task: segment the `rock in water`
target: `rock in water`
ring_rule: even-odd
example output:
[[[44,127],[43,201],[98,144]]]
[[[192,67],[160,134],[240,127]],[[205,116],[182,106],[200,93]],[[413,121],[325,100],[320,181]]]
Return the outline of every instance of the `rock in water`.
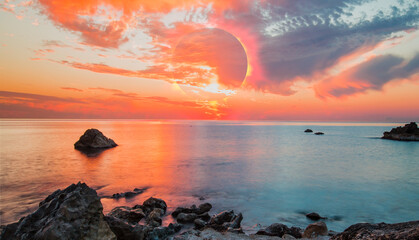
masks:
[[[307,129],[303,132],[310,133],[314,131],[311,129]]]
[[[324,135],[324,133],[322,132],[316,132],[315,135]]]
[[[103,135],[103,133],[96,129],[89,129],[85,131],[85,132],[80,138],[74,145],[75,149],[82,150],[100,149],[116,147],[117,145],[113,140]]]
[[[409,222],[391,224],[381,223],[377,224],[361,223],[355,224],[346,229],[345,231],[337,235],[332,237],[331,239],[338,240],[363,239],[371,239],[394,240],[400,239],[409,240],[415,240],[419,239],[419,221],[413,221]]]
[[[317,213],[315,212],[310,213],[306,214],[306,217],[312,220],[316,221],[322,219],[326,219],[326,218],[321,216]]]
[[[96,191],[90,188],[85,184],[80,182],[77,184],[73,184],[63,190],[57,190],[40,203],[39,208],[33,213],[21,219],[16,223],[8,225],[8,231],[3,231],[1,235],[1,239],[23,240],[36,239],[67,240],[76,239],[91,240],[95,239],[116,240],[116,237],[104,220],[104,217],[102,212],[103,208]]]
[[[384,132],[382,138],[385,139],[395,140],[404,141],[419,141],[419,129],[416,123],[412,122],[408,124],[407,123],[404,127],[400,127],[394,128],[389,132]]]

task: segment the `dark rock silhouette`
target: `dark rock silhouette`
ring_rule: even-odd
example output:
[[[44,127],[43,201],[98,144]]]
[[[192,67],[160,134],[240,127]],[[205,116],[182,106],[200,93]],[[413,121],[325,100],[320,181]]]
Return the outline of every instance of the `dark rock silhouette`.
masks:
[[[321,216],[317,213],[315,212],[310,213],[306,214],[306,217],[310,219],[315,221],[318,220],[322,219],[326,219],[326,218]]]
[[[311,129],[307,129],[303,132],[310,133],[314,131]]]
[[[75,149],[86,151],[99,150],[103,149],[108,148],[116,147],[117,145],[113,140],[104,136],[103,133],[96,129],[89,129],[85,131],[85,132],[80,138],[74,145]]]
[[[400,127],[394,128],[389,132],[384,132],[382,138],[385,139],[395,140],[404,141],[419,141],[419,129],[416,123],[417,122],[412,122],[408,124],[407,123],[404,127]]]
[[[410,240],[415,240],[419,239],[419,221],[413,221],[409,222],[399,223],[394,224],[378,223],[380,224],[361,223],[355,224],[346,229],[345,231],[332,237],[331,239],[336,240],[366,239],[372,239],[395,240],[399,239]]]
[[[322,132],[316,132],[315,135],[324,135],[324,133]]]
[[[147,187],[145,188],[136,188],[132,191],[130,191],[122,193],[116,193],[111,196],[104,196],[101,198],[111,198],[115,199],[126,198],[131,198],[136,196],[144,192],[149,188]]]
[[[91,189],[85,184],[80,182],[77,184],[73,184],[63,190],[57,190],[40,203],[39,208],[33,213],[19,220],[19,222],[9,225],[2,231],[1,239],[17,239],[21,240],[26,239],[62,239],[66,240],[77,239],[106,239],[113,240],[117,238],[104,220],[103,209],[100,199],[97,195],[95,190]]]

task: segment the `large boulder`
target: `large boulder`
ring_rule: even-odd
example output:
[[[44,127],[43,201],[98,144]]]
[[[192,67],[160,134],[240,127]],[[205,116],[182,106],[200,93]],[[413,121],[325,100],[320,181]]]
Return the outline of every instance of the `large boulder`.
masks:
[[[103,207],[95,190],[91,189],[85,184],[80,182],[77,184],[73,184],[63,190],[56,191],[41,202],[39,208],[33,213],[21,219],[16,223],[8,225],[3,231],[1,235],[1,239],[20,240],[38,239],[61,240],[70,240],[74,239],[89,240],[99,239],[108,240],[116,240],[116,237],[104,220],[103,211]]]
[[[347,240],[370,239],[393,240],[403,239],[406,240],[415,240],[419,239],[419,221],[413,221],[409,222],[399,223],[394,224],[378,223],[380,224],[360,223],[352,225],[343,232],[337,235],[332,237],[331,239],[336,240]]]
[[[400,127],[394,128],[389,132],[384,132],[382,138],[385,139],[395,140],[404,141],[419,141],[419,129],[416,123],[412,122],[408,124],[407,123],[404,127]]]
[[[103,135],[103,133],[96,129],[89,129],[85,131],[85,132],[80,138],[74,145],[75,149],[82,150],[89,150],[100,149],[116,147],[117,145],[113,140]]]

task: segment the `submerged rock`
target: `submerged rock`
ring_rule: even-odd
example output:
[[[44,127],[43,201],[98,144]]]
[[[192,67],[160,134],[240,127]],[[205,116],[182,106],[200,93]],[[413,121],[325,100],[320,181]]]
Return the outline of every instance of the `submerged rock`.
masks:
[[[404,141],[419,141],[419,129],[416,123],[412,122],[408,124],[407,123],[404,127],[400,127],[394,128],[389,132],[384,132],[382,138],[385,139],[395,140]]]
[[[303,132],[310,133],[314,131],[311,129],[307,129]]]
[[[310,213],[306,214],[306,217],[312,220],[316,221],[322,219],[326,219],[326,218],[321,216],[317,213],[315,212]]]
[[[86,150],[99,149],[116,147],[117,145],[113,140],[103,135],[103,133],[96,129],[89,129],[85,131],[85,132],[80,138],[74,145],[75,149],[82,150]]]
[[[106,239],[113,240],[117,238],[111,230],[105,220],[102,212],[103,208],[100,199],[97,195],[96,191],[90,188],[85,184],[80,182],[77,184],[73,184],[63,190],[57,190],[40,203],[39,208],[33,213],[23,218],[16,223],[7,226],[3,231],[1,235],[1,239],[17,239],[21,240],[30,239],[61,239],[65,240],[78,239]]]
[[[394,224],[378,223],[380,224],[361,223],[355,224],[346,229],[345,231],[332,237],[331,239],[336,240],[364,239],[371,239],[394,240],[402,239],[407,240],[415,240],[419,239],[419,221],[413,221],[409,222],[399,223]]]
[[[147,190],[149,188],[144,188],[138,189],[140,188],[136,188],[132,191],[130,191],[122,193],[116,193],[111,196],[104,196],[104,198],[112,198],[116,199],[125,198],[130,198],[135,197],[135,196],[140,194]]]
[[[320,236],[324,236],[328,235],[328,229],[325,223],[323,222],[315,222],[317,223],[313,223],[307,226],[302,236],[305,238],[312,238]]]

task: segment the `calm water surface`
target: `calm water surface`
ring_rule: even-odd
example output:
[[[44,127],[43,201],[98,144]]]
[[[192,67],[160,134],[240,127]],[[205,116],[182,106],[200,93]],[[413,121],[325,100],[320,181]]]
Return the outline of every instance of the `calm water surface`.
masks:
[[[276,222],[303,227],[310,223],[302,213],[315,211],[329,218],[326,222],[330,230],[342,231],[350,225],[359,222],[397,222],[419,219],[419,142],[399,142],[379,139],[382,132],[400,124],[371,124],[255,122],[185,121],[85,121],[63,120],[4,120],[0,120],[1,188],[0,214],[2,224],[11,223],[33,211],[41,200],[58,188],[64,188],[73,182],[84,181],[102,196],[143,187],[150,187],[145,193],[128,200],[101,199],[106,213],[116,206],[137,204],[152,196],[165,199],[172,211],[175,207],[203,203],[198,198],[202,196],[214,206],[212,213],[230,209],[243,213],[245,230],[251,232],[255,224],[267,225]],[[107,136],[113,138],[120,146],[105,151],[95,156],[88,156],[74,149],[73,144],[87,128],[98,128]],[[323,136],[304,133],[305,128],[326,132]],[[166,217],[166,222],[172,221],[171,217]]]

